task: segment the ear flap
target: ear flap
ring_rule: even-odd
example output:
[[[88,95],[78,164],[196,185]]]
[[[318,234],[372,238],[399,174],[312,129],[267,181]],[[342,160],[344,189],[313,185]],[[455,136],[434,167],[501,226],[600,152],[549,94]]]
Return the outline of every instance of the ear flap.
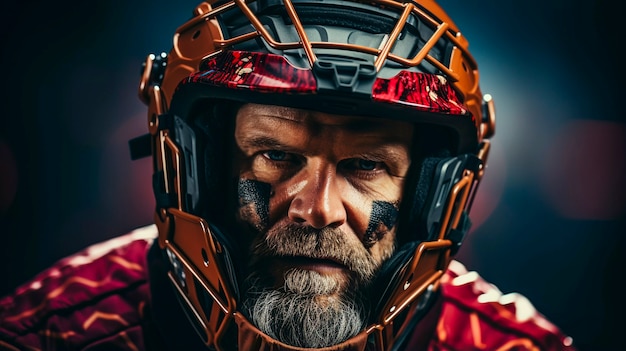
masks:
[[[444,219],[446,206],[453,187],[462,177],[464,172],[467,168],[467,161],[469,154],[456,157],[446,158],[437,162],[432,179],[430,182],[428,196],[420,215],[420,224],[424,229],[427,234],[427,240],[436,240],[442,223]]]
[[[235,202],[232,198],[236,192],[236,182],[233,182],[232,169],[233,156],[232,152],[234,117],[236,110],[232,103],[214,99],[202,99],[193,104],[186,122],[187,127],[184,134],[189,138],[193,138],[193,143],[184,149],[187,172],[193,169],[195,179],[187,179],[187,183],[191,181],[195,188],[187,191],[193,205],[188,211],[201,216],[211,223],[220,226],[224,225],[228,213],[233,214],[229,210]],[[181,142],[177,133],[176,139],[177,143]]]
[[[435,196],[433,193],[433,185],[440,183],[440,180],[435,178],[440,174],[439,165],[453,158],[447,156],[447,152],[442,151],[441,154],[446,156],[431,156],[423,158],[419,166],[419,170],[414,176],[413,184],[407,191],[413,193],[405,208],[407,215],[403,217],[404,221],[402,231],[399,236],[399,243],[403,244],[410,241],[419,240],[430,240],[433,234],[429,232],[429,227],[425,221],[425,214],[431,212],[430,209],[432,201]]]
[[[404,203],[406,213],[399,224],[398,245],[402,246],[409,242],[416,241],[427,241],[436,240],[446,216],[446,207],[454,186],[460,181],[467,169],[476,173],[481,162],[476,156],[468,154],[451,157],[426,157],[421,162],[421,166],[412,184],[414,184],[408,191],[413,191],[413,196],[408,203]],[[463,209],[459,225],[448,234],[449,238],[458,245],[471,225],[468,215]],[[457,206],[466,206],[457,202]]]
[[[192,213],[196,213],[200,202],[200,180],[198,168],[198,164],[197,139],[195,134],[191,127],[178,116],[173,116],[173,124],[174,138],[181,155],[183,159],[181,160],[183,171],[181,175],[183,179],[181,183],[183,189],[179,189],[182,193],[183,208]]]
[[[174,129],[175,142],[182,152],[182,167],[185,171],[185,179],[183,192],[186,211],[203,218],[208,222],[215,237],[226,249],[231,256],[236,257],[240,255],[240,248],[229,235],[232,227],[237,199],[237,178],[232,173],[234,120],[238,106],[232,102],[213,99],[200,99],[194,104],[185,120],[175,116]]]

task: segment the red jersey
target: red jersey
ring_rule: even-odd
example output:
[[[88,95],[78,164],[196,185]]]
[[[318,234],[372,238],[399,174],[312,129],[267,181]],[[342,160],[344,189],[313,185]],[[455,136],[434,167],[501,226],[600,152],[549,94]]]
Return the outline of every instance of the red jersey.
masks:
[[[151,298],[147,254],[158,233],[155,226],[147,226],[117,238],[95,245],[59,261],[18,288],[11,294],[0,299],[0,349],[15,350],[147,350],[158,343],[150,340],[154,335],[148,306]],[[453,261],[442,280],[442,304],[435,331],[427,346],[429,351],[503,350],[574,351],[572,340],[534,309],[531,303],[519,294],[503,294],[494,286],[486,282],[475,272],[468,272],[460,262]]]
[[[429,345],[428,351],[485,350],[517,350],[540,351],[551,350],[574,351],[572,338],[563,334],[559,329],[536,310],[528,299],[517,293],[502,294],[498,288],[482,279],[476,272],[468,272],[462,264],[453,260],[442,280],[443,305],[434,336]]]

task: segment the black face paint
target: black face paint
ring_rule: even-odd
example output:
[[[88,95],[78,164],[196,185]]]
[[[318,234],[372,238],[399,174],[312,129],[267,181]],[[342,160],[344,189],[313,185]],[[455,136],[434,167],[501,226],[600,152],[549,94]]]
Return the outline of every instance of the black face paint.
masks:
[[[246,221],[259,231],[266,229],[269,224],[269,200],[271,193],[271,184],[248,179],[240,179],[238,183],[239,210],[241,218]]]
[[[394,227],[397,222],[399,212],[397,207],[393,203],[382,201],[374,201],[369,223],[363,239],[365,246],[369,248],[382,238],[386,233]]]

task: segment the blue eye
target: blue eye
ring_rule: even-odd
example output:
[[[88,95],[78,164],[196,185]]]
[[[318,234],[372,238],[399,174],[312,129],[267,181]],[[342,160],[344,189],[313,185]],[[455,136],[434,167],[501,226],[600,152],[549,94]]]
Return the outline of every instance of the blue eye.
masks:
[[[275,161],[282,161],[286,160],[288,156],[286,152],[276,150],[272,150],[264,153],[265,156],[269,159]]]
[[[377,168],[378,162],[362,159],[358,159],[357,164],[358,168],[362,170],[373,170]]]
[[[342,167],[347,170],[365,172],[370,172],[380,170],[386,167],[385,166],[384,163],[376,161],[359,158],[354,158],[350,159],[347,159],[342,162]]]

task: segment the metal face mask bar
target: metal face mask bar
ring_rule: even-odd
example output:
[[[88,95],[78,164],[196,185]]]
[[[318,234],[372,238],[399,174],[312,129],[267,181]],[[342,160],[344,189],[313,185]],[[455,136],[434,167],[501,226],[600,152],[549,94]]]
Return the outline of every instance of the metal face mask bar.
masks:
[[[326,3],[287,0],[283,1],[264,1],[263,3],[284,5],[284,9],[291,20],[297,36],[297,41],[283,42],[270,33],[252,7],[261,3],[253,0],[234,0],[212,7],[217,1],[206,2],[199,5],[194,11],[195,17],[179,27],[174,37],[174,46],[167,59],[167,65],[175,68],[168,70],[165,78],[159,85],[162,103],[169,104],[179,82],[191,74],[196,72],[202,61],[225,50],[229,50],[245,42],[260,39],[270,48],[283,53],[295,50],[303,50],[309,66],[304,68],[313,69],[326,63],[315,52],[327,49],[333,49],[366,54],[371,57],[371,64],[376,73],[381,71],[386,64],[394,63],[406,69],[429,66],[429,70],[435,70],[459,92],[465,104],[473,116],[482,115],[483,102],[478,86],[477,64],[467,49],[467,41],[448,19],[446,14],[436,8],[427,10],[414,1],[375,0],[371,1],[355,0],[341,0],[328,2],[337,6],[354,6],[357,11],[360,4],[372,4],[396,13],[395,23],[389,33],[384,34],[377,47],[344,42],[316,41],[309,38],[298,13],[297,7],[313,4],[318,5]],[[416,53],[404,52],[404,56],[394,53],[394,49],[403,30],[410,26],[417,27],[428,27],[430,36]],[[220,16],[233,14],[247,17],[251,25],[249,31],[226,38],[220,23]],[[151,79],[155,56],[149,56],[146,61],[144,74],[139,89],[139,96],[148,104],[152,106]],[[435,47],[442,40],[450,44],[450,51],[445,62],[437,58]],[[490,127],[481,132],[481,137],[488,137],[493,130],[493,123],[486,123]],[[476,120],[476,127],[486,121]]]

